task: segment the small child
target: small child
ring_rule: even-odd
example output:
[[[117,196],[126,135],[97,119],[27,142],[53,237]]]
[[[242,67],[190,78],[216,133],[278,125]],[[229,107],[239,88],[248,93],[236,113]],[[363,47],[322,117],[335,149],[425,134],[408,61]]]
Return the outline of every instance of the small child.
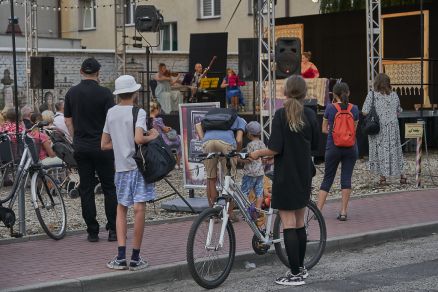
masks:
[[[137,167],[136,163],[133,158],[135,151],[135,144],[145,144],[158,137],[158,132],[153,129],[149,130],[147,137],[143,134],[147,132],[146,120],[146,113],[143,109],[139,109],[137,120],[134,129],[132,112],[133,108],[134,100],[141,85],[136,83],[134,77],[127,75],[123,75],[115,80],[115,89],[114,94],[118,96],[120,100],[119,104],[108,110],[105,124],[102,135],[101,146],[102,150],[114,149],[115,166],[116,170],[115,181],[118,205],[117,208],[116,227],[118,246],[118,255],[112,260],[107,263],[107,267],[111,269],[125,270],[129,268],[131,270],[139,270],[147,267],[148,263],[139,256],[143,236],[145,217],[145,202],[155,199],[154,185],[145,183],[143,178]],[[132,256],[128,268],[126,256],[127,212],[129,207],[133,205],[134,211],[134,231]]]
[[[264,188],[263,190],[264,168],[261,158],[257,160],[253,161],[249,161],[245,160],[244,173],[242,180],[242,185],[241,189],[244,195],[248,196],[253,189],[256,196],[256,208],[260,209],[262,205],[263,201],[263,196]],[[246,125],[247,138],[251,140],[247,145],[247,152],[250,153],[254,151],[266,148],[265,144],[260,140],[261,134],[261,126],[257,121],[252,121]]]

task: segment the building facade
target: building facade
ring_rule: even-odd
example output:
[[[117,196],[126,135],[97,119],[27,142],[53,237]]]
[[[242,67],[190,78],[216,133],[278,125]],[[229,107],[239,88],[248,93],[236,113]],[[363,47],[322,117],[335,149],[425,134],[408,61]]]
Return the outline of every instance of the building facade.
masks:
[[[163,15],[165,24],[160,33],[142,33],[151,45],[158,45],[157,51],[171,51],[188,52],[190,43],[190,33],[228,32],[228,52],[237,52],[238,38],[254,37],[253,0],[242,0],[233,17],[232,16],[240,0],[151,0],[145,1],[141,0],[133,1],[126,0],[125,15],[127,49],[132,49],[132,37],[136,35],[134,24],[134,13],[137,5],[154,5]],[[77,38],[82,40],[82,46],[89,49],[115,49],[115,9],[113,0],[78,0],[79,4],[76,9],[61,9],[61,36],[67,38]],[[311,0],[278,0],[275,12],[277,17],[306,15],[319,13],[319,3]]]

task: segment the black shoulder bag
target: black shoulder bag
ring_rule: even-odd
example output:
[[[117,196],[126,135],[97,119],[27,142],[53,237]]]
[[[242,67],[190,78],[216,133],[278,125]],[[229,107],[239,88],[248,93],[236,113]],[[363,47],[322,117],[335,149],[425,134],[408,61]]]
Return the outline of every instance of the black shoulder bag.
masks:
[[[147,183],[154,183],[164,178],[168,173],[174,169],[176,162],[175,158],[169,146],[164,141],[161,136],[159,136],[147,144],[135,145],[136,149],[133,159],[134,159],[140,172]],[[139,108],[134,106],[132,110],[133,118],[134,138],[135,136],[135,127],[137,120]]]
[[[380,126],[379,117],[376,110],[375,104],[374,91],[372,91],[372,102],[371,107],[369,113],[365,116],[364,120],[363,129],[363,133],[366,135],[377,135],[380,131]]]

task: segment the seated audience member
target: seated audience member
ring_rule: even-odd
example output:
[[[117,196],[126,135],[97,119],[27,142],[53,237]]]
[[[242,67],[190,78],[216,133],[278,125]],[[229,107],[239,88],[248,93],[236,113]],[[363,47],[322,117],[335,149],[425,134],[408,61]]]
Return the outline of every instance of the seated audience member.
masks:
[[[16,138],[16,120],[18,119],[19,123],[19,127],[18,130],[19,134],[21,134],[25,128],[23,123],[21,121],[21,117],[16,115],[16,112],[14,108],[7,108],[5,114],[4,113],[5,121],[0,130],[2,132],[8,132],[12,143],[16,143],[17,139]]]
[[[53,126],[54,118],[55,115],[54,114],[51,110],[47,110],[41,113],[42,119],[44,121],[48,122],[48,126]]]
[[[55,152],[52,149],[52,142],[48,136],[37,128],[35,128],[29,134],[34,140],[35,145],[39,148],[39,159],[43,165],[62,165],[62,160],[56,156]],[[33,113],[31,116],[31,121],[34,125],[43,120],[42,115],[38,113]]]
[[[55,127],[63,131],[65,135],[69,135],[68,129],[65,123],[64,112],[64,102],[65,101],[61,100],[56,103],[55,104],[55,108],[56,112],[54,116],[54,121],[53,123]]]
[[[23,120],[24,126],[25,124],[26,129],[30,129],[32,127],[32,123],[31,122],[30,117],[33,111],[31,107],[27,105],[25,105],[21,110],[21,115]]]
[[[171,127],[167,127],[164,123],[162,118],[157,116],[160,114],[161,108],[160,104],[155,102],[150,103],[150,116],[152,119],[152,127],[157,130],[163,139],[165,143],[173,149],[177,151],[176,168],[179,169],[181,154],[181,143],[179,135]]]

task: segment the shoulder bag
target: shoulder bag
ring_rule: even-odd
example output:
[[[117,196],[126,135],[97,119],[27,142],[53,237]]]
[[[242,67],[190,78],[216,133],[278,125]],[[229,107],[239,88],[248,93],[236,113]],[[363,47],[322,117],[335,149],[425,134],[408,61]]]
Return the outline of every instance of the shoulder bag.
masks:
[[[372,101],[370,110],[364,119],[363,130],[364,134],[367,135],[377,135],[380,131],[380,126],[379,117],[376,110],[375,103],[374,91],[372,91]]]
[[[139,145],[135,144],[136,151],[133,157],[142,176],[147,183],[154,183],[164,178],[168,173],[174,169],[176,162],[175,158],[169,146],[164,141],[160,134],[157,138],[146,144]],[[134,106],[132,110],[133,118],[134,137],[135,135],[135,127],[138,115],[139,108]]]

